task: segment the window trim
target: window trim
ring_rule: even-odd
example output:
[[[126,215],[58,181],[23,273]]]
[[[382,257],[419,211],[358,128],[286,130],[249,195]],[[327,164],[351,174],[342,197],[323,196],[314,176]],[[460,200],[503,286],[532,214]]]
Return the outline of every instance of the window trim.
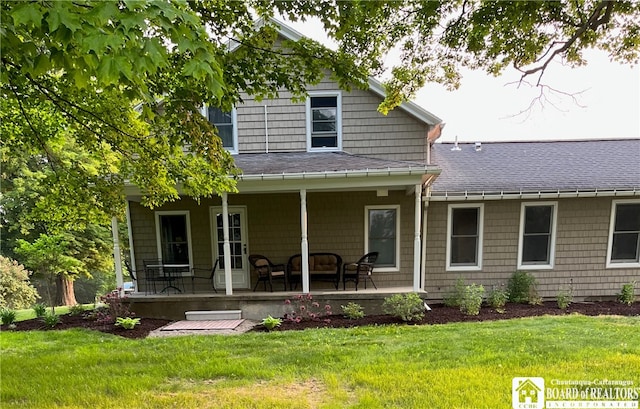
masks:
[[[463,203],[458,204],[449,204],[447,212],[447,228],[446,251],[446,271],[481,271],[483,263],[483,250],[484,216],[484,203],[471,204]],[[478,237],[477,252],[476,256],[477,260],[476,265],[462,266],[451,265],[451,248],[452,218],[453,210],[458,208],[472,208],[479,209],[478,216]]]
[[[557,225],[558,201],[546,201],[544,202],[521,202],[518,249],[518,254],[517,269],[537,270],[553,269],[555,265],[555,253],[557,233]],[[523,258],[525,213],[527,207],[541,207],[544,206],[552,206],[552,219],[550,235],[549,262],[545,264],[524,263],[522,259]]]
[[[160,216],[168,216],[183,215],[187,217],[185,217],[187,237],[188,252],[189,262],[189,276],[193,268],[193,249],[191,237],[190,216],[190,211],[183,211],[178,210],[174,211],[158,211],[154,212],[155,216],[156,238],[156,247],[158,259],[163,261],[162,258],[162,243],[160,223]]]
[[[237,110],[234,106],[231,111],[232,126],[232,130],[233,148],[228,148],[223,146],[229,153],[234,154],[238,154],[239,150],[238,145],[238,133]],[[208,106],[204,105],[201,109],[201,114],[209,121],[208,112]]]
[[[640,253],[638,256],[639,261],[635,262],[613,262],[611,259],[612,255],[613,237],[617,212],[617,204],[640,204],[640,200],[634,199],[622,199],[618,200],[612,200],[611,204],[610,217],[610,222],[608,240],[607,245],[606,268],[614,269],[615,268],[640,268]]]
[[[305,104],[306,126],[307,151],[312,152],[323,151],[327,152],[334,151],[342,151],[342,93],[339,91],[314,91],[308,93]],[[316,148],[312,147],[312,122],[311,99],[314,97],[336,97],[336,121],[337,143],[337,147],[330,147]]]
[[[391,204],[387,205],[366,205],[364,215],[364,253],[366,254],[370,252],[369,245],[369,210],[395,210],[396,214],[396,240],[395,247],[396,257],[395,266],[375,267],[375,270],[381,272],[399,272],[401,264],[401,256],[400,249],[401,233],[400,212],[401,206],[398,204]]]

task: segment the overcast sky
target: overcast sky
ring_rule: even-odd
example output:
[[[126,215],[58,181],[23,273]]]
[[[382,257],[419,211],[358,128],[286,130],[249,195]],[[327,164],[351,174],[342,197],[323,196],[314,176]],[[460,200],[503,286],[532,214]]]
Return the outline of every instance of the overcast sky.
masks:
[[[542,103],[534,103],[533,108],[527,109],[541,91],[537,88],[514,84],[520,77],[519,73],[512,69],[505,72],[502,77],[496,78],[479,71],[464,71],[460,88],[455,91],[448,91],[438,84],[428,84],[414,97],[414,102],[441,118],[446,124],[440,142],[452,142],[457,135],[459,142],[474,142],[532,140],[640,138],[640,68],[610,62],[606,53],[590,50],[586,54],[588,65],[572,69],[555,62],[548,67],[543,78],[544,83],[568,95],[545,93],[549,100]],[[326,38],[319,24],[309,21],[305,23],[285,23],[301,33],[318,41],[326,42]]]

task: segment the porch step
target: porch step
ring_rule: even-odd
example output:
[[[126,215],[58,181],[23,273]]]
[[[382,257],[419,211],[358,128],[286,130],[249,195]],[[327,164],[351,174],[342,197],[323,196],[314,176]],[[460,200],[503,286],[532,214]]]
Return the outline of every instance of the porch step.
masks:
[[[227,320],[237,320],[241,319],[242,311],[240,310],[225,310],[223,311],[186,311],[185,314],[186,320],[191,321],[204,321]]]

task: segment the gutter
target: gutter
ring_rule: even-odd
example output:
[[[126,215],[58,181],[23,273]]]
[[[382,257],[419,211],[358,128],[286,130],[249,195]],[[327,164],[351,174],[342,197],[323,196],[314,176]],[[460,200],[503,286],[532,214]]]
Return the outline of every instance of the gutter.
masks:
[[[430,169],[427,167],[408,167],[406,168],[368,169],[362,170],[327,171],[319,172],[302,172],[290,173],[268,174],[242,174],[238,176],[238,180],[247,181],[276,180],[295,180],[318,179],[326,179],[363,177],[406,176],[410,176],[441,173],[439,169]]]
[[[619,197],[640,196],[640,191],[638,187],[633,188],[613,189],[586,189],[547,191],[515,191],[471,192],[467,191],[457,192],[431,192],[426,200],[443,202],[452,201],[473,201],[496,200],[531,199],[579,198],[608,197]]]

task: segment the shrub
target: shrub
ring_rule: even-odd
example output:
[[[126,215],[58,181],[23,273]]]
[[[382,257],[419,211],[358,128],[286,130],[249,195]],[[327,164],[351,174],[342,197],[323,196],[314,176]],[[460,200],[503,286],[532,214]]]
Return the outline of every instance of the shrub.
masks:
[[[24,268],[24,266],[6,257],[0,256],[0,307],[5,307],[13,309],[25,309],[34,304],[36,300],[39,296],[35,288],[30,284],[29,275],[29,271]]]
[[[572,287],[569,287],[564,289],[560,289],[556,297],[556,301],[559,308],[563,310],[568,308],[568,306],[572,303],[573,299]]]
[[[425,307],[424,301],[415,293],[408,293],[404,295],[400,294],[395,294],[385,299],[383,303],[383,309],[386,313],[399,318],[406,322],[415,321],[419,321],[424,317]]]
[[[105,304],[105,308],[100,308],[96,309],[97,321],[104,323],[115,323],[118,317],[132,317],[136,315],[129,310],[129,305],[127,302],[127,297],[120,297],[119,291],[114,291],[99,298]]]
[[[16,313],[14,310],[6,308],[2,308],[0,311],[0,320],[3,325],[11,325],[15,323],[16,317]]]
[[[40,303],[33,305],[33,310],[37,318],[42,318],[46,313],[46,305],[41,303]]]
[[[461,312],[466,315],[478,315],[480,310],[485,290],[482,285],[478,285],[474,283],[465,287],[460,309]]]
[[[76,304],[70,307],[69,308],[69,315],[74,316],[83,314],[85,310],[84,311],[84,307],[80,304]]]
[[[281,325],[282,321],[283,320],[279,318],[275,318],[270,315],[268,316],[262,320],[262,325],[269,331],[270,331],[277,327]]]
[[[342,311],[344,316],[348,318],[353,320],[361,318],[365,316],[362,306],[354,302],[350,302],[346,305],[341,306]]]
[[[458,278],[455,283],[454,288],[448,295],[444,297],[444,305],[451,307],[460,307],[464,294],[465,284],[463,278]]]
[[[47,328],[53,328],[58,325],[61,321],[60,317],[57,315],[53,313],[46,313],[42,318],[42,320],[44,324]]]
[[[618,301],[627,305],[632,305],[635,300],[635,286],[636,282],[634,280],[633,282],[627,283],[623,285],[620,294],[618,294]]]
[[[516,303],[522,303],[539,304],[541,300],[537,292],[536,283],[537,285],[536,279],[533,275],[525,271],[515,271],[508,282],[508,287],[509,301]]]
[[[141,319],[140,318],[124,317],[117,317],[115,324],[116,326],[120,326],[125,329],[130,330],[132,330],[135,326],[139,324]]]
[[[509,299],[509,295],[508,291],[501,287],[497,288],[494,287],[487,297],[487,301],[490,307],[494,309],[497,313],[504,313],[506,304]]]
[[[319,303],[313,300],[312,294],[299,294],[290,299],[285,300],[285,305],[291,305],[294,309],[289,313],[285,314],[285,319],[289,321],[300,322],[305,319],[312,320],[323,320],[330,323],[328,316],[332,315],[331,305],[325,304],[322,308]]]

